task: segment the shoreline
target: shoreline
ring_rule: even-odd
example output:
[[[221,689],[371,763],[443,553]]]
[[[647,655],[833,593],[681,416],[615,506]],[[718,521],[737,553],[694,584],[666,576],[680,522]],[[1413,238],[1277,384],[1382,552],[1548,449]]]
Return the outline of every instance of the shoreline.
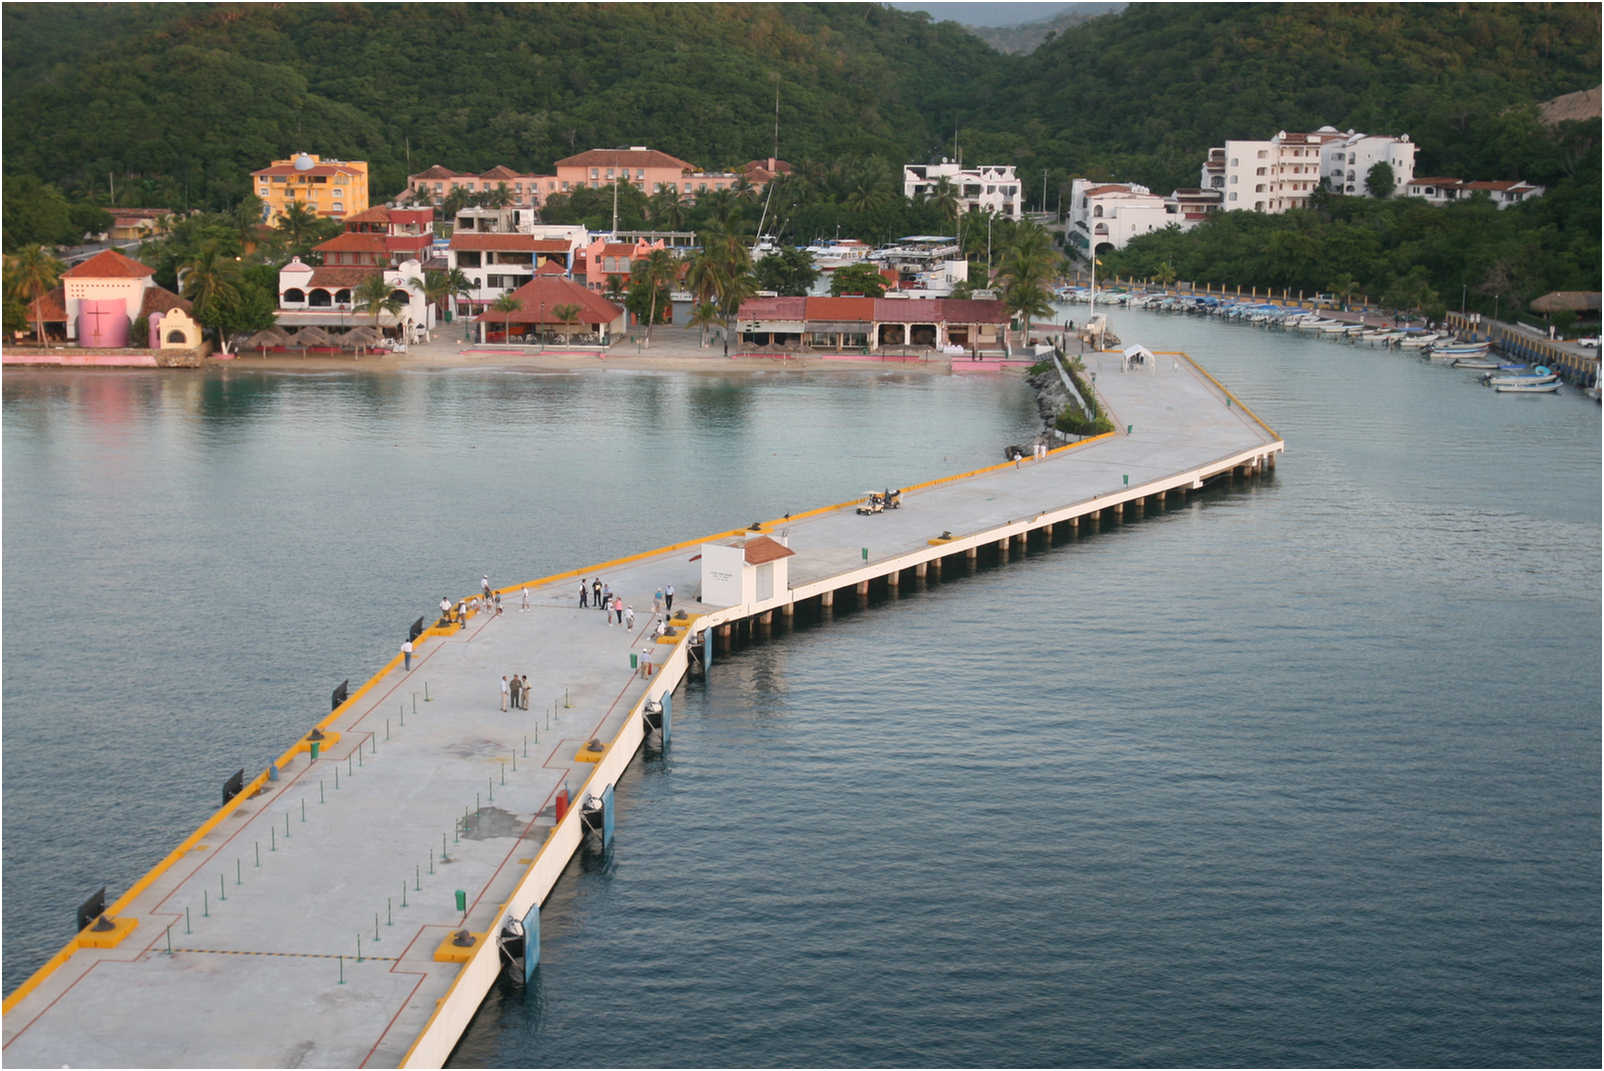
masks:
[[[893,369],[924,374],[951,374],[953,361],[944,355],[920,359],[837,356],[738,354],[725,358],[721,348],[701,348],[693,337],[688,344],[678,339],[658,340],[649,348],[637,349],[628,343],[619,343],[603,354],[564,350],[549,353],[529,346],[510,346],[503,349],[458,341],[415,344],[405,353],[299,355],[279,353],[262,356],[245,351],[226,358],[209,357],[194,371],[247,369],[285,373],[428,371],[480,368],[512,368],[549,373],[583,373],[597,371],[670,371],[703,374],[724,374],[774,371],[857,370]],[[126,371],[167,370],[139,364],[116,365],[4,363],[5,374],[26,371]]]

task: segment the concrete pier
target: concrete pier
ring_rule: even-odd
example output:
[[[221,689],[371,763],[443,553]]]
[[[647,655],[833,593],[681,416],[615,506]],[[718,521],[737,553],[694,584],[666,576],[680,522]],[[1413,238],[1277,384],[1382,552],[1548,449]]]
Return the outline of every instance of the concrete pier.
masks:
[[[1088,354],[1099,393],[1121,432],[1055,450],[1045,459],[991,466],[904,490],[901,509],[864,517],[846,502],[759,526],[787,537],[788,584],[742,605],[704,605],[698,548],[758,535],[742,528],[529,582],[532,609],[519,611],[521,584],[501,589],[506,612],[424,632],[408,672],[399,655],[330,712],[308,711],[308,736],[290,743],[268,769],[245,769],[244,787],[129,890],[108,892],[106,930],[85,930],[5,1000],[1,1055],[11,1066],[441,1066],[502,969],[495,937],[508,918],[533,918],[584,839],[581,803],[607,795],[647,736],[644,712],[649,703],[671,708],[692,633],[721,648],[813,598],[827,619],[837,590],[866,596],[876,578],[895,589],[901,570],[941,579],[943,558],[964,562],[989,544],[1005,562],[1015,541],[1112,510],[1224,476],[1268,470],[1284,445],[1275,433],[1182,354],[1175,372],[1121,372],[1120,354]],[[579,576],[600,576],[634,606],[650,606],[654,588],[677,585],[675,635],[655,637],[649,614],[628,630],[595,609],[579,609],[573,588]],[[531,680],[529,709],[501,710],[500,678],[517,672]],[[620,825],[610,850],[628,855],[630,830]]]

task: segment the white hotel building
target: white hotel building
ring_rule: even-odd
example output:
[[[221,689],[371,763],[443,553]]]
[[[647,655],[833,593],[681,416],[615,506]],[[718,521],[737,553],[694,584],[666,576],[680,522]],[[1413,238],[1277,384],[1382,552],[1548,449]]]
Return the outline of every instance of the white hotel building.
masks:
[[[1071,200],[1067,240],[1080,256],[1123,248],[1132,238],[1173,225],[1185,226],[1189,223],[1173,209],[1173,204],[1142,185],[1129,183],[1101,183],[1078,177],[1071,184]]]
[[[1367,135],[1351,131],[1342,133],[1327,125],[1312,133],[1290,133],[1283,131],[1266,141],[1227,141],[1223,147],[1211,149],[1200,174],[1204,190],[1220,190],[1223,210],[1239,209],[1278,213],[1305,206],[1311,194],[1324,180],[1334,193],[1367,196],[1365,182],[1371,168],[1382,161],[1391,165],[1395,180],[1395,193],[1401,193],[1414,174],[1415,146],[1406,135],[1396,137]]]
[[[904,196],[912,199],[922,194],[930,196],[943,178],[950,182],[958,196],[960,212],[988,210],[999,216],[1017,221],[1023,218],[1021,186],[1013,165],[984,165],[968,169],[943,157],[939,164],[904,165]]]

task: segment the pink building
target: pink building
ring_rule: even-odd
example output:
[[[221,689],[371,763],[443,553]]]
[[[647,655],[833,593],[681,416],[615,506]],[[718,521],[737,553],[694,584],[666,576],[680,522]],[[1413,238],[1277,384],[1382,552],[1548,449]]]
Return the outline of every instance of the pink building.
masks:
[[[652,250],[667,248],[662,238],[649,244],[642,239],[632,243],[609,242],[604,238],[598,238],[582,251],[581,258],[574,266],[575,277],[583,277],[584,285],[594,292],[604,292],[609,278],[617,277],[625,287],[629,282],[634,261],[645,258]]]
[[[453,189],[461,189],[468,193],[476,194],[491,193],[504,184],[512,197],[511,205],[519,207],[539,207],[544,193],[555,189],[556,177],[516,172],[502,164],[482,173],[456,172],[437,164],[420,173],[408,176],[408,186],[416,198],[428,199],[438,206]]]
[[[693,202],[701,193],[731,188],[740,176],[733,173],[707,173],[699,171],[690,163],[660,151],[641,146],[633,146],[627,149],[594,149],[557,161],[556,192],[567,192],[579,188],[604,188],[622,178],[648,195],[670,189]]]
[[[32,321],[37,313],[46,325],[61,323],[65,339],[87,348],[157,347],[159,340],[151,335],[153,321],[175,308],[190,312],[192,303],[154,283],[153,269],[114,250],[106,250],[63,273],[62,286],[36,300],[28,315]]]

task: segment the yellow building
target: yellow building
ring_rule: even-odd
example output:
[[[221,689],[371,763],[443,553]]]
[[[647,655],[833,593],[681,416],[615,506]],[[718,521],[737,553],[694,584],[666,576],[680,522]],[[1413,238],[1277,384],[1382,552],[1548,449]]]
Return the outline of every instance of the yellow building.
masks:
[[[300,153],[290,159],[274,161],[272,166],[251,172],[253,192],[264,202],[263,221],[271,225],[292,203],[301,203],[319,216],[339,219],[368,209],[368,165],[366,161],[321,160],[318,156]]]

